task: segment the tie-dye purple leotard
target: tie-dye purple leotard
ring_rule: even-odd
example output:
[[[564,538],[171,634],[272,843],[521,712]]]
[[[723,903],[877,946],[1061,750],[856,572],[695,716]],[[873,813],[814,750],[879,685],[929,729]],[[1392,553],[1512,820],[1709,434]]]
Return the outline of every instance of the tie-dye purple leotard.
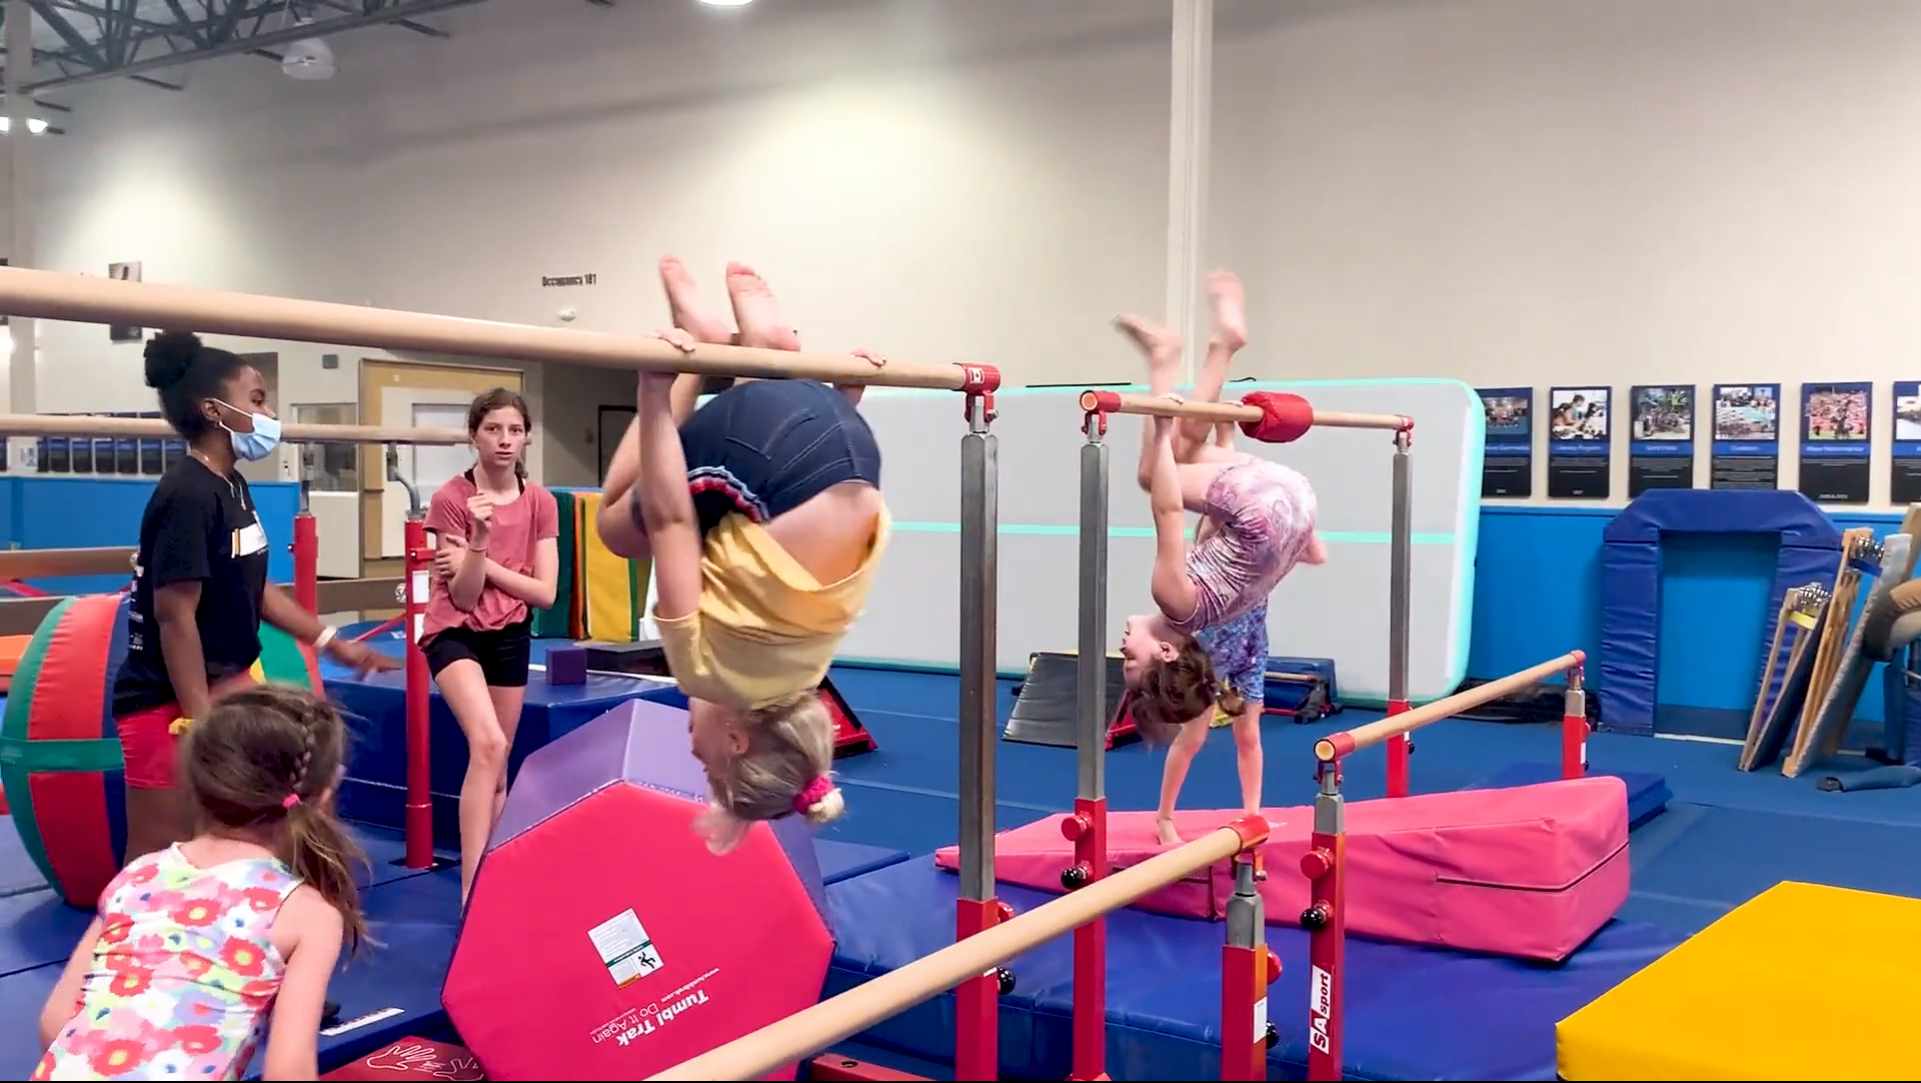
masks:
[[[1190,635],[1233,619],[1264,603],[1272,589],[1303,558],[1313,540],[1317,507],[1314,491],[1304,476],[1287,467],[1244,453],[1217,473],[1205,496],[1205,513],[1215,520],[1217,529],[1190,549],[1186,572],[1196,586],[1197,604],[1193,614],[1182,620],[1168,619],[1171,627]]]

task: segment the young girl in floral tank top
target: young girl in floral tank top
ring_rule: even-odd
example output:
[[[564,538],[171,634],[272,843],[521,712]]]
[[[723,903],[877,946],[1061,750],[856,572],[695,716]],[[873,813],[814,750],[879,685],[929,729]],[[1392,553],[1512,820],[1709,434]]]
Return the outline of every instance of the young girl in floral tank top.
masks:
[[[316,1079],[318,1032],[327,986],[345,940],[357,945],[365,931],[349,862],[361,855],[330,809],[346,743],[342,719],[327,703],[303,692],[270,686],[244,690],[221,701],[189,729],[180,764],[201,821],[196,838],[135,859],[103,890],[98,914],[82,938],[40,1016],[40,1035],[47,1047],[32,1079],[238,1079],[264,1042],[267,1078]]]

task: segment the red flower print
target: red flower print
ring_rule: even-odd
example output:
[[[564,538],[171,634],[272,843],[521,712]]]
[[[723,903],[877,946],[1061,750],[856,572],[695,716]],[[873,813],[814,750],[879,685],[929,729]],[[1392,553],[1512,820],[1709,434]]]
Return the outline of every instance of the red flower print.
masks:
[[[281,896],[279,892],[262,888],[249,888],[242,891],[242,897],[248,906],[256,913],[271,913],[278,909],[281,903]]]
[[[55,1062],[53,1051],[47,1050],[43,1055],[30,1078],[36,1081],[50,1079]]]
[[[101,965],[106,970],[113,973],[120,973],[141,967],[141,956],[137,951],[133,952],[117,950],[104,953],[100,958]]]
[[[181,954],[180,963],[187,976],[193,979],[198,979],[202,977],[215,965],[213,960],[199,953],[188,951]]]
[[[142,967],[135,966],[118,973],[109,986],[109,991],[116,996],[129,997],[138,995],[150,986],[152,978],[152,972]]]
[[[127,883],[133,885],[143,885],[153,880],[158,872],[158,864],[149,863],[141,866],[134,870],[128,875]]]
[[[99,938],[101,942],[115,944],[123,942],[131,933],[134,925],[133,919],[127,915],[109,912],[102,917],[103,928]]]
[[[193,1055],[202,1055],[216,1051],[220,1045],[219,1035],[215,1027],[204,1025],[178,1027],[172,1032],[175,1041],[182,1050]]]
[[[172,911],[173,920],[186,927],[202,927],[212,923],[219,917],[219,909],[214,900],[199,898],[189,898]]]
[[[263,979],[249,982],[242,987],[239,994],[249,1007],[259,1009],[267,1007],[276,998],[280,982],[272,979]]]
[[[227,941],[221,952],[221,960],[237,975],[245,977],[257,977],[262,973],[265,957],[263,952],[259,946],[239,938],[234,938]]]
[[[89,1057],[89,1062],[94,1071],[103,1076],[117,1076],[125,1073],[138,1065],[146,1051],[142,1042],[123,1039],[107,1041]]]

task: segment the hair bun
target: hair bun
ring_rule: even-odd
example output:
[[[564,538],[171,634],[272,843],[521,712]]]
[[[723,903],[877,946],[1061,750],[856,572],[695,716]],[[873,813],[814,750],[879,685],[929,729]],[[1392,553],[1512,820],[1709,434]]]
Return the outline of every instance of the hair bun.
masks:
[[[825,824],[840,817],[845,812],[845,802],[842,790],[838,787],[833,787],[825,795],[808,806],[805,815],[810,822],[816,824]]]
[[[147,385],[158,390],[163,390],[180,381],[191,367],[202,348],[201,340],[193,332],[169,331],[158,334],[147,342],[144,352],[146,381]]]

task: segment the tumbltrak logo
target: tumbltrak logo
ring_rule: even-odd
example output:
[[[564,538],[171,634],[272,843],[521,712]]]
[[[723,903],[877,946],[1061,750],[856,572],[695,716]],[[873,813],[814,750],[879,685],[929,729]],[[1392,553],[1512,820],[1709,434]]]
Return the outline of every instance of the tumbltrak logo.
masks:
[[[590,1037],[595,1045],[613,1039],[619,1046],[627,1046],[668,1026],[688,1012],[712,1002],[709,992],[699,987],[718,974],[718,968],[713,968],[646,1006],[629,1009],[593,1030]]]

